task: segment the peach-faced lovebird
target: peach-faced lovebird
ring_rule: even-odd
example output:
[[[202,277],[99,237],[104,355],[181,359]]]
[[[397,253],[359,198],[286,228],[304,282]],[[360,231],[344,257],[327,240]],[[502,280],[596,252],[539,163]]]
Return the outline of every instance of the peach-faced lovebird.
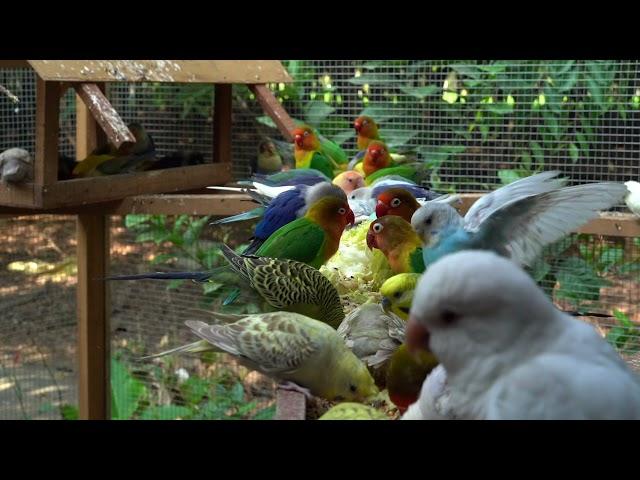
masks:
[[[422,273],[425,269],[422,252],[422,242],[409,223],[399,216],[388,215],[371,222],[367,236],[367,244],[370,249],[377,248],[381,250],[387,259],[392,270],[396,273]]]
[[[365,175],[366,184],[370,185],[382,178],[392,176],[405,178],[419,184],[426,176],[426,165],[422,162],[417,162],[398,165],[392,158],[387,147],[384,143],[377,141],[371,141],[367,149],[363,159],[363,171]]]
[[[363,175],[355,171],[350,170],[339,174],[333,179],[332,183],[340,187],[347,195],[351,193],[355,190],[366,186]]]
[[[359,150],[366,150],[372,140],[377,140],[383,141],[380,137],[377,124],[370,116],[360,116],[354,121],[354,125],[357,135],[357,145]]]
[[[297,127],[293,132],[295,147],[294,154],[296,162],[296,168],[311,168],[316,169],[331,178],[342,171],[346,170],[347,161],[346,156],[340,147],[326,139],[322,142],[312,128],[308,126]]]
[[[379,218],[386,215],[394,215],[399,216],[408,222],[411,222],[411,218],[420,205],[414,196],[408,190],[401,188],[389,188],[378,195],[376,207],[376,216]]]
[[[623,184],[605,182],[580,185],[562,188],[564,180],[555,178],[560,172],[544,172],[514,182],[483,197],[471,207],[463,219],[451,206],[431,202],[417,210],[412,217],[412,226],[424,242],[424,261],[427,266],[445,255],[467,249],[491,250],[509,258],[521,266],[530,266],[545,246],[557,241],[598,215],[599,211],[608,209],[622,202],[627,191]]]

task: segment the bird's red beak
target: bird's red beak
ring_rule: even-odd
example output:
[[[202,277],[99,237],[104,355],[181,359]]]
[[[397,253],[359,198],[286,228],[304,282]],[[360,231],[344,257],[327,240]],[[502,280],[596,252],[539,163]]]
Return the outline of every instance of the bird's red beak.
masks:
[[[381,200],[378,200],[377,204],[375,209],[377,218],[387,215],[389,210],[389,206]]]
[[[409,351],[414,355],[421,350],[430,351],[429,343],[430,337],[428,330],[421,325],[413,316],[410,316],[406,327],[405,336],[405,342]]]
[[[354,123],[354,127],[357,133],[360,133],[360,131],[362,127],[362,125],[360,121],[356,120]]]
[[[374,234],[370,229],[367,234],[366,240],[368,248],[372,250],[375,248],[379,248],[377,242],[376,238]]]
[[[381,156],[381,151],[376,149],[373,149],[368,151],[368,153],[371,159],[376,160]]]
[[[297,134],[296,136],[295,134],[294,140],[295,144],[300,148],[303,148],[304,142],[304,140],[303,135]]]

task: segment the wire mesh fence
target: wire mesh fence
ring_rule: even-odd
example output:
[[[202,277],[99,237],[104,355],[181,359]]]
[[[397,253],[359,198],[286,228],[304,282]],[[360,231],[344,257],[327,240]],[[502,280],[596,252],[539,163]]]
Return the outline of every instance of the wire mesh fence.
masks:
[[[356,153],[353,119],[367,113],[381,125],[381,135],[392,149],[412,151],[430,167],[430,186],[439,191],[484,192],[537,171],[559,169],[573,183],[636,180],[640,174],[640,61],[433,61],[293,60],[284,62],[295,81],[290,85],[269,85],[295,120],[311,124],[352,154]],[[136,358],[193,341],[183,324],[187,310],[190,318],[207,321],[206,309],[218,309],[234,281],[232,277],[204,284],[143,281],[112,284],[112,385],[118,385],[114,418],[216,418],[268,416],[273,402],[273,383],[221,356],[171,357],[137,363]],[[68,270],[64,281],[53,280],[54,276],[29,275],[29,261],[56,264],[74,256],[74,221],[72,217],[40,216],[0,220],[6,247],[0,263],[0,333],[1,343],[0,418],[58,418],[71,415],[76,404],[75,373],[75,274]],[[633,367],[640,368],[640,306],[640,238],[572,235],[548,249],[531,272],[562,308],[608,315],[612,318],[585,317],[613,344]],[[112,218],[111,269],[114,274],[164,269],[204,269],[222,265],[216,242],[243,243],[251,234],[251,221],[231,230],[207,227],[204,217],[129,216]],[[207,85],[110,84],[107,93],[125,121],[143,123],[162,155],[177,150],[199,151],[211,162],[213,90]],[[35,76],[31,71],[0,69],[0,83],[21,99],[19,105],[0,94],[0,150],[15,146],[35,150]],[[234,86],[232,143],[235,178],[246,178],[255,167],[257,147],[263,137],[282,139],[247,87]],[[74,157],[75,95],[69,90],[61,101],[60,152]],[[57,252],[34,227],[58,225]],[[257,311],[262,307],[248,294],[236,302],[237,311]],[[168,236],[179,224],[173,241]]]

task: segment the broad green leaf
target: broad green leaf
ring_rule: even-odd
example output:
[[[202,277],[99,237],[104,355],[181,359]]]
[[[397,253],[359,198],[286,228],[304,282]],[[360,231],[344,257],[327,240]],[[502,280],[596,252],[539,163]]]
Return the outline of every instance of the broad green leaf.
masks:
[[[373,105],[367,107],[360,112],[359,116],[364,115],[372,117],[378,123],[384,122],[387,120],[399,118],[401,119],[407,117],[407,112],[401,109],[399,109],[391,103],[381,103]]]
[[[578,162],[580,158],[580,152],[578,147],[573,143],[571,143],[568,148],[569,150],[569,154],[571,159],[574,164]]]
[[[146,386],[133,377],[122,362],[112,357],[111,362],[111,411],[113,419],[130,419],[137,409],[140,401],[146,394]]]
[[[543,150],[539,143],[534,141],[533,140],[530,144],[531,150],[536,161],[539,166],[544,165],[544,155]]]
[[[595,103],[599,106],[602,111],[605,111],[607,107],[605,101],[601,88],[597,81],[592,78],[587,78],[587,84],[590,94],[591,92],[591,97]]]
[[[423,99],[438,92],[438,87],[434,85],[426,85],[428,86],[416,87],[400,87],[400,90],[404,93],[408,95],[422,100]]]
[[[504,115],[508,114],[513,113],[515,107],[511,104],[505,103],[497,103],[493,104],[483,104],[483,108],[488,111],[494,113],[498,115]]]
[[[321,123],[335,110],[333,107],[322,101],[315,100],[308,103],[305,109],[305,122],[311,125],[317,126]]]
[[[480,70],[494,75],[502,72],[506,69],[507,65],[503,63],[494,63],[496,64],[486,65],[481,65],[477,67]]]
[[[217,282],[213,280],[209,280],[206,282],[202,283],[203,293],[206,295],[216,292],[221,289],[224,285],[223,283]]]
[[[481,73],[476,65],[464,64],[454,64],[449,66],[458,73],[465,76],[469,77],[473,79],[480,79]]]
[[[151,219],[152,215],[144,214],[130,214],[125,216],[125,227],[130,228],[143,224],[147,222]]]
[[[531,156],[528,151],[523,151],[521,155],[521,162],[523,166],[526,170],[530,171],[532,167],[532,160]]]
[[[633,323],[625,313],[617,309],[614,309],[614,316],[624,327],[632,329],[636,328],[640,328]]]
[[[273,120],[269,116],[265,115],[264,116],[256,117],[257,118],[255,120],[259,123],[272,128],[277,128],[277,126]]]
[[[354,130],[350,128],[351,129],[346,129],[338,132],[331,136],[331,140],[337,144],[337,145],[342,146],[345,142],[353,137],[355,137],[355,132]]]
[[[389,86],[395,86],[400,80],[399,78],[391,74],[375,73],[377,74],[365,74],[358,77],[349,78],[348,82],[355,85],[364,85],[366,84],[374,86],[384,85]]]
[[[408,142],[419,134],[419,132],[417,129],[409,130],[388,130],[384,129],[386,130],[381,131],[381,135],[386,142],[389,148],[393,149],[401,146],[405,146]]]
[[[78,420],[79,418],[79,409],[75,405],[65,404],[60,408],[62,416],[64,420]]]
[[[516,170],[510,170],[504,169],[498,171],[498,175],[503,185],[507,185],[516,181],[522,178]]]
[[[148,408],[144,410],[140,417],[141,420],[169,420],[190,418],[192,412],[190,409],[184,406],[172,405],[162,405]]]

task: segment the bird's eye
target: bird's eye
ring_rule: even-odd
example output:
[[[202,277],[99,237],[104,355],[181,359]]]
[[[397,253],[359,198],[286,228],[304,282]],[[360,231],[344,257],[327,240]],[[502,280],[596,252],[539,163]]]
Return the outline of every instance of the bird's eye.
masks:
[[[393,207],[397,207],[402,203],[400,199],[398,198],[393,198],[393,199],[390,204],[392,208]]]
[[[358,390],[357,389],[356,385],[350,385],[350,391],[354,393]]]
[[[401,296],[401,292],[395,292],[393,296],[395,297],[393,298],[399,299]]]
[[[373,227],[373,231],[376,233],[380,233],[383,229],[383,225],[379,223],[375,223]]]
[[[338,211],[338,212],[340,215],[344,215],[346,213],[346,209],[343,207],[341,207]]]
[[[354,200],[356,199],[356,198],[355,194],[350,197],[353,201]]]
[[[369,123],[368,120],[363,120],[362,123],[363,126],[367,125]]]
[[[309,135],[309,131],[305,131],[304,134],[305,137]]]
[[[348,182],[351,183],[352,183],[353,180],[350,178],[348,178]]]
[[[450,310],[443,310],[441,314],[441,319],[444,324],[449,325],[453,323],[458,320],[459,316],[458,314]]]
[[[425,222],[426,225],[431,225],[432,223],[432,218],[430,217],[426,219]]]

